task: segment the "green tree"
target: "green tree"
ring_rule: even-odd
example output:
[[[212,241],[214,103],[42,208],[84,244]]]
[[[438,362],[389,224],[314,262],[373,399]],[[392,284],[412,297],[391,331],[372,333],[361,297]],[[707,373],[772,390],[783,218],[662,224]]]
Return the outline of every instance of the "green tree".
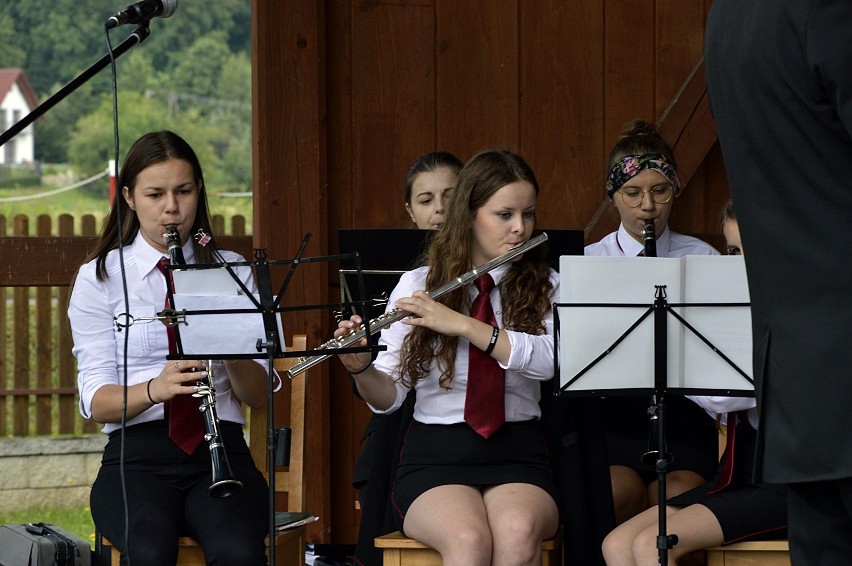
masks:
[[[197,39],[213,31],[225,31],[226,44],[231,52],[249,52],[251,39],[250,20],[250,0],[217,0],[215,1],[191,1],[181,2],[175,14],[167,20],[156,20],[152,22],[152,38],[156,37],[147,48],[150,53],[156,69],[161,70],[177,66],[186,55],[187,48]]]
[[[117,10],[110,8],[101,0],[30,0],[25,2],[2,0],[9,9],[18,31],[19,45],[26,46],[27,59],[25,70],[36,92],[42,97],[50,92],[53,85],[65,85],[108,52],[102,23]],[[106,80],[100,81],[95,77],[91,81],[97,91],[108,90],[109,84]],[[126,2],[111,2],[115,5],[127,6]],[[126,32],[116,36],[120,40],[127,36]]]
[[[248,191],[250,187],[251,164],[250,139],[243,137],[236,144],[228,130],[205,121],[197,109],[190,108],[173,117],[169,117],[168,107],[163,105],[158,98],[135,92],[121,92],[119,96],[119,163],[132,142],[146,132],[167,129],[173,130],[187,140],[195,150],[204,168],[206,182],[211,191]],[[70,140],[68,152],[69,158],[77,173],[87,176],[104,170],[115,154],[113,139],[112,102],[105,99],[96,111],[80,119]]]
[[[220,99],[243,105],[250,109],[252,92],[251,87],[251,62],[246,52],[240,52],[232,55],[224,62],[218,82],[217,95]]]
[[[161,88],[165,78],[154,67],[149,54],[143,50],[129,52],[124,59],[119,60],[117,66],[119,91],[131,91],[141,93],[151,90],[157,90]]]
[[[94,174],[105,169],[109,160],[114,158],[114,134],[112,100],[104,99],[96,111],[79,119],[70,138],[68,146],[68,157],[77,173],[86,176]],[[119,155],[122,156],[132,142],[145,132],[162,129],[167,120],[166,112],[156,101],[137,92],[120,92],[118,98],[119,122]]]
[[[23,67],[26,62],[26,52],[21,48],[12,11],[10,6],[5,4],[0,4],[0,67]]]
[[[35,156],[39,161],[47,163],[67,163],[67,148],[69,137],[80,117],[88,113],[107,95],[95,96],[91,84],[85,83],[59,103],[54,106],[35,122]],[[53,92],[58,90],[64,85],[55,85]]]
[[[224,31],[214,31],[199,38],[186,50],[185,55],[176,65],[172,73],[172,83],[174,91],[189,93],[204,97],[215,97],[218,92],[220,74],[226,62],[230,58],[231,54],[227,44],[227,37]]]
[[[149,23],[150,35],[116,60],[116,86],[119,97],[118,111],[122,153],[137,136],[146,131],[170,128],[187,137],[198,135],[197,151],[209,153],[204,175],[229,190],[246,190],[250,178],[251,124],[250,0],[220,0],[206,2],[183,0],[175,14],[167,19],[155,18]],[[105,32],[103,26],[108,17],[126,7],[131,0],[0,0],[0,57],[15,57],[13,46],[21,46],[26,58],[21,64],[41,100],[58,91],[108,53],[107,37],[114,49],[134,30],[132,25]],[[71,162],[80,174],[90,174],[102,170],[113,151],[112,99],[113,95],[112,68],[107,66],[46,113],[36,124],[36,158],[48,162]]]

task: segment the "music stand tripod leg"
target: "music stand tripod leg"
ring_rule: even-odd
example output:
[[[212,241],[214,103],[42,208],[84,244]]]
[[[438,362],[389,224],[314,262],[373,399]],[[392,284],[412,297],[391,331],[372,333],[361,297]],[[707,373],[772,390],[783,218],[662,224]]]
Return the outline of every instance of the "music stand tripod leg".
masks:
[[[649,425],[650,429],[649,440],[656,443],[657,450],[652,450],[649,446],[649,451],[642,455],[642,463],[649,464],[654,463],[658,481],[658,534],[655,545],[658,550],[659,564],[664,566],[668,564],[668,550],[672,549],[678,542],[677,534],[667,535],[666,490],[666,481],[668,466],[673,460],[672,456],[666,449],[665,426],[665,403],[662,395],[653,395],[648,411],[651,416]]]

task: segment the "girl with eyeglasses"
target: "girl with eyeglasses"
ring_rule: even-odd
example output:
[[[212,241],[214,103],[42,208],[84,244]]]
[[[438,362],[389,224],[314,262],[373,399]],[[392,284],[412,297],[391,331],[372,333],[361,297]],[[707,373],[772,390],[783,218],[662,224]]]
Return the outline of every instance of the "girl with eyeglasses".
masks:
[[[648,222],[652,222],[656,241],[656,255],[660,257],[682,257],[688,255],[718,255],[717,249],[699,239],[672,231],[667,224],[674,203],[682,189],[677,172],[677,166],[673,151],[654,126],[646,121],[636,120],[625,125],[609,157],[605,192],[622,220],[618,230],[585,248],[585,256],[644,256],[642,232]],[[639,459],[649,448],[649,419],[647,412],[650,402],[647,396],[615,397],[611,396],[602,400],[608,451],[615,520],[619,524],[658,503],[657,473],[653,465],[643,464]],[[689,400],[677,395],[669,395],[666,402],[666,438],[668,451],[674,455],[674,461],[668,467],[666,482],[666,497],[677,495],[702,484],[713,476],[718,460],[717,433],[712,419],[699,407]],[[649,305],[653,300],[653,288],[649,292]]]
[[[673,151],[654,126],[646,121],[638,120],[626,124],[609,156],[606,183],[606,193],[622,221],[618,229],[598,242],[585,247],[585,255],[606,256],[638,256],[644,251],[642,233],[647,221],[653,221],[658,257],[682,257],[688,255],[718,255],[718,251],[710,245],[696,238],[672,231],[667,224],[674,204],[682,189],[677,172],[677,165]]]

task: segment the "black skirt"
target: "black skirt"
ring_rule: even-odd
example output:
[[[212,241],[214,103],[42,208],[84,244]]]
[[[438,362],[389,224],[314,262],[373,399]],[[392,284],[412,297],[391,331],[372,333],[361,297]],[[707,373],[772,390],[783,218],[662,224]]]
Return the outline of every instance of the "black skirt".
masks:
[[[392,496],[397,525],[400,530],[407,510],[416,498],[428,490],[438,486],[456,484],[483,487],[508,483],[523,483],[535,485],[546,491],[557,502],[557,493],[544,437],[536,420],[505,423],[487,440],[464,423],[448,425],[424,424],[413,420],[404,440]]]
[[[787,505],[786,486],[759,484],[752,483],[756,445],[756,431],[746,424],[740,422],[737,426],[737,436],[733,476],[731,484],[719,491],[714,490],[719,476],[698,487],[667,500],[667,504],[677,506],[704,505],[715,515],[723,531],[724,545],[750,540],[778,540],[787,538]]]
[[[667,504],[677,506],[686,506],[700,504],[708,508],[716,517],[723,531],[724,545],[751,540],[779,540],[787,538],[787,507],[786,486],[764,485],[732,485],[720,492],[710,493],[716,484],[714,480],[668,500]]]

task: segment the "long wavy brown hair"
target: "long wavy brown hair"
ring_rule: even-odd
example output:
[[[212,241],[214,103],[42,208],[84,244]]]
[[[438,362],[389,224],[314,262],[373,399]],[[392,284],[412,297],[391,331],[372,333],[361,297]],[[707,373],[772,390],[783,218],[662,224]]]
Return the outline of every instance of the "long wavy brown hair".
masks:
[[[477,211],[500,189],[513,182],[526,181],[532,185],[537,196],[540,188],[532,170],[520,155],[504,150],[485,150],[472,157],[461,170],[447,206],[445,222],[432,239],[423,257],[429,269],[426,281],[426,291],[434,290],[472,269],[472,227]],[[546,260],[543,247],[539,246],[525,253],[520,260],[515,261],[503,277],[499,286],[505,327],[531,334],[543,334],[545,330],[544,319],[551,306],[550,296],[553,286],[550,280],[550,269]],[[441,373],[440,386],[451,389],[454,373],[454,362],[458,346],[459,337],[443,335],[425,327],[415,326],[403,341],[399,367],[403,383],[411,387],[426,376],[435,358]],[[437,301],[458,312],[469,313],[471,304],[468,288],[464,286],[440,296]]]

